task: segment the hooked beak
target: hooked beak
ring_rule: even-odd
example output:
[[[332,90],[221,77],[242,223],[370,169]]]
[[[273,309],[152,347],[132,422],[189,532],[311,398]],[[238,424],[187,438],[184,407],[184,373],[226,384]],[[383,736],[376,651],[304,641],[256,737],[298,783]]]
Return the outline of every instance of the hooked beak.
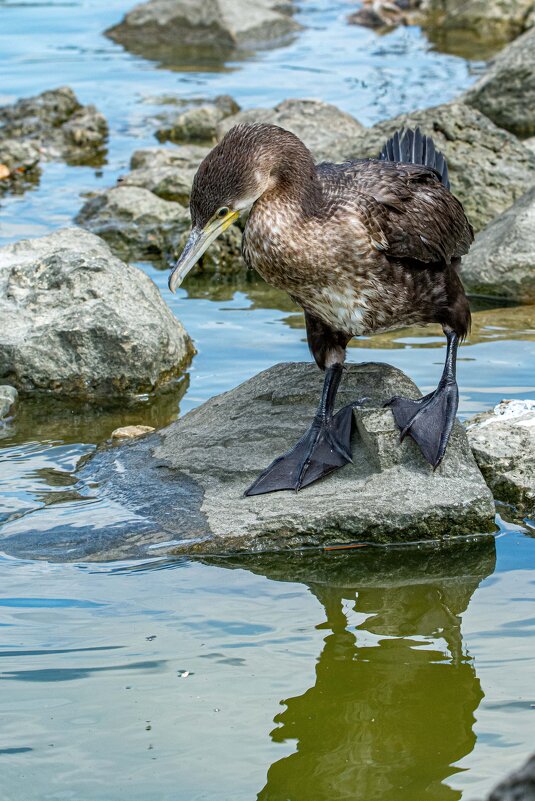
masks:
[[[239,216],[239,212],[230,210],[224,218],[214,218],[208,222],[203,229],[196,227],[193,228],[183,250],[170,275],[168,283],[169,289],[174,293],[186,276],[195,265],[214,240],[230,226]]]

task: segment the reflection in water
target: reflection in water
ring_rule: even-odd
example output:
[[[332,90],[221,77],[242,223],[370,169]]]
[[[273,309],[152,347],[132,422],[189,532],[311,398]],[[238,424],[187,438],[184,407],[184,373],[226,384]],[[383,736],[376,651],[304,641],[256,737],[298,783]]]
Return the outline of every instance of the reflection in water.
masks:
[[[274,579],[305,582],[323,606],[327,620],[318,627],[327,632],[317,664],[315,684],[301,695],[283,700],[284,710],[275,716],[276,728],[270,733],[274,742],[296,741],[296,752],[275,762],[268,770],[266,785],[258,795],[258,801],[383,801],[453,801],[462,795],[443,782],[459,769],[454,765],[473,750],[476,738],[472,728],[483,693],[471,658],[461,639],[461,617],[479,583],[495,569],[495,547],[493,538],[469,542],[444,550],[364,552],[352,555],[313,557],[256,558],[241,565]]]

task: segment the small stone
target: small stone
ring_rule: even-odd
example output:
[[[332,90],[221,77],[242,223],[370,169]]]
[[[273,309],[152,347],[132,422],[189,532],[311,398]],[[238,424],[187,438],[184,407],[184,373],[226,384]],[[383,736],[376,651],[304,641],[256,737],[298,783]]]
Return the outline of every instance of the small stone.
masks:
[[[120,427],[114,430],[111,435],[112,439],[134,439],[146,435],[155,431],[155,428],[151,426],[141,425],[127,425],[129,426]],[[148,637],[146,639],[150,640],[152,638]]]
[[[10,177],[11,173],[10,169],[4,164],[0,164],[0,180],[4,180]]]

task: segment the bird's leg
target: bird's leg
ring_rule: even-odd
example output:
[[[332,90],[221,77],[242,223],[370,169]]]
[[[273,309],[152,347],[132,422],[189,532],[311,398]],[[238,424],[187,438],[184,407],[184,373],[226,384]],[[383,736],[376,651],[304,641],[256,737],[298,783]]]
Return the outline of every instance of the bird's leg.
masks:
[[[274,461],[253,483],[245,492],[246,496],[257,495],[280,490],[299,490],[347,463],[352,461],[351,454],[351,438],[353,413],[351,404],[333,415],[335,400],[343,370],[342,364],[336,364],[326,369],[321,399],[315,416],[309,429],[292,449]]]
[[[444,369],[437,389],[419,400],[411,400],[399,397],[395,397],[385,405],[391,408],[396,422],[401,431],[401,442],[408,433],[418,445],[427,461],[436,469],[443,459],[455,419],[458,406],[458,388],[456,380],[456,359],[459,337],[450,329],[445,329],[447,340],[447,351]]]

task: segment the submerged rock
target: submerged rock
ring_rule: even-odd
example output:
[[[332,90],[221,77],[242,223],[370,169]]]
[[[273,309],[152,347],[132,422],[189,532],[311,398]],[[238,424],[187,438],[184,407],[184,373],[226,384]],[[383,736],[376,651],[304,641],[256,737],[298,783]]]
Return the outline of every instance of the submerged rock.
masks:
[[[466,92],[463,98],[466,103],[478,109],[499,126],[508,130],[521,137],[528,137],[535,134],[535,27],[514,41],[500,53],[492,62],[490,68],[475,85]]]
[[[116,255],[127,259],[166,258],[177,250],[181,235],[190,227],[189,211],[178,203],[163,200],[149,190],[138,187],[122,185],[107,190],[89,199],[84,205],[76,217],[75,222],[104,239]]]
[[[335,106],[321,101],[304,99],[288,99],[272,108],[247,110],[223,119],[216,128],[219,140],[235,125],[242,123],[264,122],[274,124],[291,131],[303,141],[317,160],[336,160],[337,144],[362,134],[366,131],[363,125],[350,115],[342,111]]]
[[[471,293],[489,296],[494,296],[525,303],[535,302],[535,186],[509,208],[497,217],[482,231],[478,234],[468,254],[462,259],[461,272],[464,284]]]
[[[62,87],[57,89],[46,91],[34,97],[24,98],[11,105],[0,107],[0,151],[2,147],[2,140],[14,139],[20,142],[31,143],[39,149],[40,157],[46,160],[64,159],[72,163],[88,163],[103,158],[108,132],[107,123],[103,115],[92,105],[82,106],[70,87]]]
[[[277,45],[302,28],[292,17],[293,3],[283,0],[257,0],[253,4],[247,0],[205,0],[201,3],[194,0],[150,0],[134,7],[120,23],[105,31],[106,35],[128,49],[145,57],[157,59],[169,63],[181,63],[187,56],[211,61],[228,58],[237,50]]]
[[[8,416],[17,399],[18,395],[17,390],[13,387],[9,385],[0,385],[0,421],[4,418]]]
[[[177,376],[188,363],[193,352],[191,340],[163,301],[154,283],[140,270],[116,259],[102,240],[80,229],[70,228],[37,239],[25,240],[0,248],[0,380],[8,381],[23,392],[38,390],[82,398],[111,398],[153,391]]]
[[[535,516],[535,401],[525,400],[504,400],[492,410],[476,416],[467,421],[467,430],[469,442],[477,462],[496,499],[514,505],[519,512]]]
[[[419,126],[424,132],[432,137],[436,145],[447,157],[452,190],[463,204],[468,217],[475,229],[479,231],[532,187],[535,181],[535,155],[514,136],[496,125],[479,111],[463,103],[456,101],[447,104],[403,115],[380,123],[341,143],[332,151],[331,159],[338,161],[377,156],[387,138],[404,126]]]
[[[414,384],[398,370],[383,364],[349,365],[340,392],[339,405],[367,396],[367,406],[355,410],[354,462],[298,494],[286,491],[246,499],[242,493],[256,476],[277,455],[291,447],[312,418],[321,387],[322,375],[313,364],[278,364],[231,391],[215,397],[159,433],[140,441],[97,453],[83,469],[80,478],[101,484],[99,492],[125,509],[124,516],[136,514],[141,522],[138,532],[122,527],[123,556],[158,542],[163,543],[158,552],[219,553],[293,549],[359,541],[394,542],[433,539],[493,530],[494,508],[491,495],[473,459],[463,428],[457,423],[444,463],[434,474],[414,443],[408,439],[402,444],[390,410],[381,407],[394,394],[420,395]]]

